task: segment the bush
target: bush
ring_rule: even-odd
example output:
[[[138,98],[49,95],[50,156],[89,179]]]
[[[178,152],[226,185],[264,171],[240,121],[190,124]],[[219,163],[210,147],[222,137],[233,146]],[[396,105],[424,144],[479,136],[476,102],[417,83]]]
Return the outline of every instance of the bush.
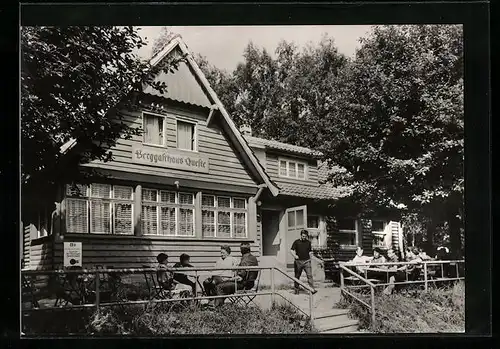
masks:
[[[132,305],[112,307],[103,307],[98,311],[82,313],[75,316],[79,312],[75,310],[67,310],[63,312],[66,316],[61,320],[61,312],[45,312],[36,323],[32,321],[26,324],[29,330],[25,330],[26,334],[52,334],[82,333],[94,335],[122,335],[151,336],[209,334],[274,334],[283,333],[293,334],[314,332],[311,323],[301,314],[297,313],[295,309],[288,305],[278,305],[266,311],[256,307],[244,307],[231,304],[226,304],[219,308],[204,310],[194,306],[188,307],[175,312],[169,304],[161,303],[145,309],[144,305]],[[44,327],[43,324],[52,324]]]
[[[401,292],[388,296],[376,297],[376,322],[371,325],[371,315],[369,310],[355,301],[343,299],[337,306],[344,308],[349,308],[351,316],[360,320],[360,328],[379,333],[411,333],[434,332],[465,332],[465,290],[464,283],[460,282],[452,286],[431,289],[427,292],[419,291]]]

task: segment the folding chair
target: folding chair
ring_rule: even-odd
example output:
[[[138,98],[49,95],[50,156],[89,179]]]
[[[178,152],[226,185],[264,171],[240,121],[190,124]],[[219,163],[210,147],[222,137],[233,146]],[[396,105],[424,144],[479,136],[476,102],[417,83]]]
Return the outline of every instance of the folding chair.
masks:
[[[157,272],[155,271],[144,271],[143,273],[144,275],[147,288],[148,288],[149,300],[162,299],[167,299],[168,297],[167,290],[165,290],[162,286],[161,287],[157,281]],[[150,267],[145,265],[143,265],[144,270],[145,269],[150,269]]]
[[[28,298],[29,298],[32,308],[39,308],[39,304],[37,299],[35,295],[36,289],[34,286],[33,277],[34,276],[28,276],[23,275],[22,278],[22,295]]]
[[[253,287],[249,289],[244,289],[234,291],[236,295],[246,295],[243,297],[244,296],[238,297],[229,297],[229,300],[234,304],[238,304],[240,303],[247,307],[250,303],[257,305],[254,301],[255,298],[257,293],[258,293],[258,289],[260,280],[261,271],[260,269],[257,273],[256,279],[254,281],[254,285]]]

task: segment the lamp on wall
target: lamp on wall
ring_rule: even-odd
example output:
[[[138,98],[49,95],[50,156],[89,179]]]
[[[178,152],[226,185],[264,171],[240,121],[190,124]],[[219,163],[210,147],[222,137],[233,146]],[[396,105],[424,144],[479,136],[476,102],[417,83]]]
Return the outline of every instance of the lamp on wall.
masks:
[[[259,202],[258,200],[256,204],[258,205],[256,206],[261,206],[262,204],[263,203],[259,200]]]
[[[178,188],[179,190],[180,183],[177,179],[174,183],[174,184],[177,190]]]

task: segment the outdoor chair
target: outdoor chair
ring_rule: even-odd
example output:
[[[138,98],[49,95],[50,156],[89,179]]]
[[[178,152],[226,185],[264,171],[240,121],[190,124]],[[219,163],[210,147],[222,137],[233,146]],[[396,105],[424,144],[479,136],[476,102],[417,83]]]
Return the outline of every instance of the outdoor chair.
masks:
[[[149,294],[149,301],[156,300],[161,300],[178,298],[179,299],[185,298],[189,298],[191,294],[190,290],[184,289],[180,289],[168,290],[161,286],[158,280],[158,274],[156,270],[146,271],[143,272],[148,290]],[[181,300],[177,303],[183,307],[189,303]],[[151,269],[150,266],[143,265],[143,269]],[[178,283],[174,280],[174,284]],[[147,309],[148,304],[146,304]]]
[[[33,281],[34,277],[33,276],[29,276],[23,275],[22,278],[22,289],[23,303],[27,298],[31,304],[32,308],[39,308],[39,303],[37,298],[35,294],[37,290],[35,286]]]
[[[228,297],[230,302],[234,304],[244,304],[242,305],[247,306],[251,303],[256,304],[254,301],[258,292],[261,271],[260,269],[257,273],[256,279],[254,281],[254,285],[252,288],[248,289],[237,289],[235,292],[236,295],[241,295],[243,296],[233,297]]]

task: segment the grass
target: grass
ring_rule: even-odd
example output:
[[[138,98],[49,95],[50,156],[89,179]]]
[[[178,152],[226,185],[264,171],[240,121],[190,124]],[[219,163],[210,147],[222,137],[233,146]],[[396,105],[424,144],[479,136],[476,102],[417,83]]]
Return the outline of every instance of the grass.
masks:
[[[92,335],[122,335],[145,336],[194,335],[223,334],[277,334],[281,333],[290,334],[313,333],[315,331],[309,321],[289,305],[278,305],[268,310],[262,310],[256,307],[244,307],[231,304],[226,304],[219,308],[211,310],[204,310],[194,307],[189,307],[179,311],[174,311],[165,304],[159,304],[152,308],[145,311],[144,306],[134,305],[123,307],[103,308],[99,311],[78,311],[74,310],[59,312],[40,312],[32,314],[24,323],[24,332],[29,335],[63,335],[69,333]]]
[[[465,332],[465,289],[463,281],[452,286],[430,289],[426,292],[421,291],[399,292],[389,296],[381,296],[376,298],[376,323],[371,324],[371,315],[367,308],[354,301],[350,301],[343,298],[336,306],[350,309],[350,315],[360,320],[360,328],[377,333],[428,333]]]

